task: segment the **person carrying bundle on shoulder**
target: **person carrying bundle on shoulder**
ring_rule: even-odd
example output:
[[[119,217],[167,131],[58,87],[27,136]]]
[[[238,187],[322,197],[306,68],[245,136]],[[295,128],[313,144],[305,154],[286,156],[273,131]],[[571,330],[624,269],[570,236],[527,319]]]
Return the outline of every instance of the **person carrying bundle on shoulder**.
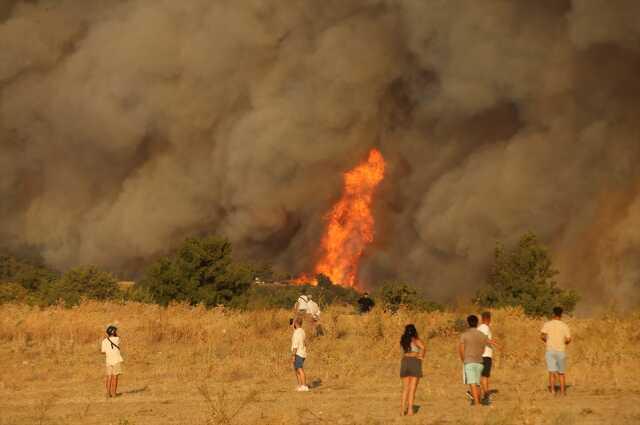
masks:
[[[309,298],[306,294],[301,294],[294,305],[294,317],[299,317],[304,318],[307,312],[308,306]]]
[[[319,307],[317,303],[313,300],[311,295],[307,295],[308,300],[307,305],[306,314],[309,316],[312,328],[313,328],[313,334],[316,336],[324,336],[324,331],[320,323],[320,316],[321,312]]]

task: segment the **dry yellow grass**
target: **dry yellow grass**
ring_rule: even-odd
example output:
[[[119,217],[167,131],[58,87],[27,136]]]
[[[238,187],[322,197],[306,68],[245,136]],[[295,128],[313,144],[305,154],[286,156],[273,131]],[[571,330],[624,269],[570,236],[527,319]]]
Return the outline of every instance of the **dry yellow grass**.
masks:
[[[503,342],[503,349],[496,354],[493,387],[499,391],[491,407],[470,408],[465,400],[452,321],[468,313],[415,313],[402,311],[393,316],[377,312],[364,316],[352,315],[350,310],[333,308],[323,314],[326,337],[310,339],[310,356],[304,368],[317,386],[309,393],[294,393],[295,379],[290,365],[288,311],[229,312],[175,305],[166,309],[149,305],[88,302],[74,309],[52,308],[44,309],[12,305],[0,305],[0,358],[2,366],[0,389],[0,424],[313,424],[388,424],[393,423],[452,424],[640,424],[640,385],[636,373],[640,365],[640,317],[585,319],[567,319],[576,338],[569,351],[569,396],[555,398],[547,394],[542,342],[537,337],[542,322],[528,318],[515,310],[494,311],[493,334]],[[417,404],[421,406],[415,418],[399,418],[399,355],[398,339],[404,324],[414,322],[428,344],[423,378],[418,389]],[[98,350],[105,326],[113,322],[119,323],[125,366],[120,386],[121,398],[105,399],[103,381],[104,358]]]

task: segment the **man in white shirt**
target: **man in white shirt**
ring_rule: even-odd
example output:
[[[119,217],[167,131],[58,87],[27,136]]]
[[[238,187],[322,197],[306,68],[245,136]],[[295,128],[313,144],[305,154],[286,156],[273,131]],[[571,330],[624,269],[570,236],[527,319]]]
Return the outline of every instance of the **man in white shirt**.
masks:
[[[566,396],[566,389],[565,385],[566,381],[565,371],[566,367],[566,347],[571,341],[571,335],[568,325],[561,320],[563,312],[562,307],[554,307],[552,320],[545,322],[541,330],[541,339],[546,343],[546,351],[545,356],[549,377],[549,390],[552,394],[556,394],[555,387],[556,381],[559,380],[560,386],[560,393]]]
[[[293,322],[294,328],[291,343],[292,361],[298,384],[296,391],[309,391],[306,381],[303,365],[307,355],[305,343],[305,332],[302,326],[302,317],[296,317]]]
[[[313,333],[316,336],[320,336],[324,334],[323,330],[319,322],[321,312],[319,307],[317,303],[313,300],[311,295],[307,295],[308,300],[307,304],[306,313],[309,317],[311,322]]]
[[[308,306],[308,303],[310,299],[307,295],[301,294],[298,298],[294,306],[294,312],[295,316],[299,316],[302,317],[306,314]]]
[[[106,330],[107,336],[103,339],[100,351],[106,355],[106,379],[105,384],[107,392],[107,397],[115,397],[119,395],[117,392],[118,378],[122,371],[122,365],[123,359],[120,352],[120,339],[117,335],[117,328],[111,324]]]
[[[492,368],[492,364],[493,348],[495,345],[490,327],[491,321],[491,314],[488,310],[481,314],[481,324],[477,329],[488,337],[490,345],[486,346],[482,355],[483,365],[483,370],[481,374],[481,383],[482,393],[484,394],[486,403],[490,401],[489,384]]]

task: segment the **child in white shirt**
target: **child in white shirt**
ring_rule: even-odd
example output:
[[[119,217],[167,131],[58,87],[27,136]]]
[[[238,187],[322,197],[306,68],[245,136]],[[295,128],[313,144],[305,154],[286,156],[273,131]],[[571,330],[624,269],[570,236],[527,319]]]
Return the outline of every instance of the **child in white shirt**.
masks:
[[[112,325],[106,329],[107,336],[103,339],[101,347],[101,352],[106,354],[106,379],[105,384],[107,392],[107,397],[115,397],[121,394],[117,394],[118,377],[122,372],[122,365],[123,359],[120,350],[120,339],[117,335],[117,328]]]

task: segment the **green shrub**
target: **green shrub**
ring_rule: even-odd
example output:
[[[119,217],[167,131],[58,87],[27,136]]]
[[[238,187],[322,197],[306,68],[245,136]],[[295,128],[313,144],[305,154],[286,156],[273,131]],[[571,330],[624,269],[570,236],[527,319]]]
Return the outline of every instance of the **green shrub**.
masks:
[[[402,282],[389,281],[382,284],[376,295],[380,300],[385,310],[395,312],[401,307],[405,307],[425,311],[433,311],[443,309],[439,304],[429,301],[419,294],[415,288],[406,283]]]
[[[353,305],[359,297],[358,292],[351,288],[334,285],[328,287],[324,287],[308,285],[292,285],[267,284],[263,285],[254,285],[241,297],[234,299],[230,306],[249,310],[277,308],[292,309],[297,300],[300,295],[305,294],[311,295],[314,301],[318,303],[321,308],[331,305],[339,304]]]
[[[231,244],[228,240],[210,236],[202,238],[188,238],[173,256],[161,258],[148,269],[140,283],[141,287],[146,289],[157,303],[165,305],[172,301],[188,302],[195,305],[201,303],[209,307],[219,304],[228,304],[236,297],[240,296],[249,289],[253,274],[250,266],[232,262],[232,249]]]
[[[561,306],[567,312],[571,312],[580,298],[575,291],[559,288],[553,278],[559,272],[553,268],[551,259],[546,248],[540,244],[534,234],[529,233],[524,235],[513,249],[507,252],[501,244],[497,245],[494,254],[494,262],[488,276],[486,285],[478,291],[474,301],[481,306],[496,308],[511,306],[521,306],[527,315],[540,316],[549,314],[554,306]]]
[[[77,305],[84,298],[99,300],[105,300],[114,298],[118,293],[117,281],[113,275],[107,272],[101,270],[94,266],[82,266],[68,271],[59,279],[49,284],[43,291],[43,300],[49,304],[53,304],[61,300],[68,306]]]

